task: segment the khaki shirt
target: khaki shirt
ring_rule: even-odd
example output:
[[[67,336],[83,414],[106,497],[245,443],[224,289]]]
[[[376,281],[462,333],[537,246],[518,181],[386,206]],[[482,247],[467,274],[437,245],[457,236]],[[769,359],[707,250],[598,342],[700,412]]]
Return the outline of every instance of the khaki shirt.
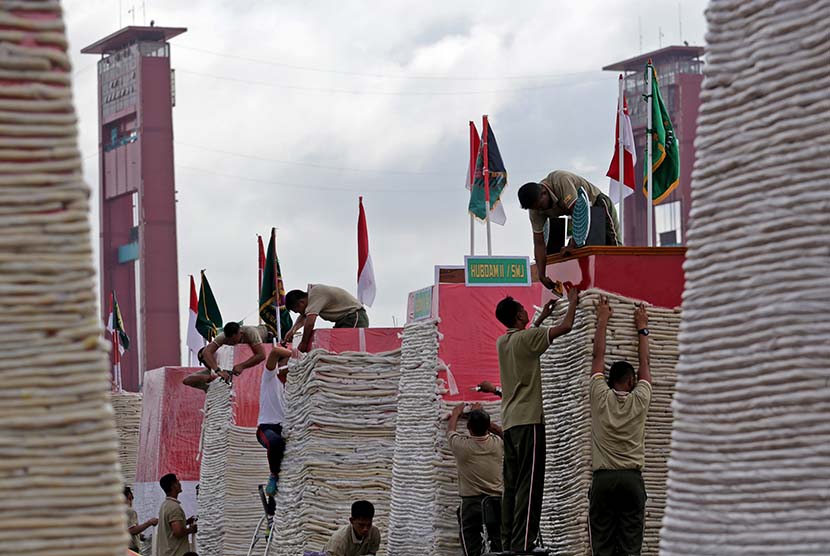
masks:
[[[350,524],[341,528],[332,536],[324,547],[324,551],[330,556],[353,556],[374,555],[379,551],[381,536],[378,528],[373,526],[364,539],[357,539],[353,528]]]
[[[305,311],[305,315],[317,315],[326,321],[335,322],[363,308],[363,306],[357,299],[344,289],[337,287],[318,284],[313,284],[309,286],[308,295],[308,303]]]
[[[138,525],[138,516],[136,510],[131,507],[127,507],[126,511],[127,525],[128,529]],[[138,552],[141,548],[140,535],[136,534],[135,535],[129,534],[128,549]]]
[[[160,507],[158,521],[157,542],[157,556],[181,556],[190,551],[188,536],[186,535],[180,538],[174,537],[171,523],[177,521],[181,521],[184,526],[186,522],[185,514],[179,501],[173,498],[167,497]]]
[[[504,430],[520,425],[543,423],[541,373],[539,357],[546,351],[550,344],[548,327],[521,329],[508,329],[506,333],[497,340],[497,347],[501,384],[503,392],[502,405],[502,420]]]
[[[591,204],[595,203],[598,196],[602,195],[601,190],[582,177],[563,170],[555,170],[539,182],[551,195],[554,204],[549,210],[528,210],[533,233],[543,233],[545,225],[549,218],[555,218],[571,214],[574,202],[576,201],[577,191],[580,187],[584,189]]]
[[[632,391],[625,395],[616,394],[607,384],[604,376],[598,372],[591,377],[590,390],[592,451],[592,466],[594,470],[603,469],[642,469],[644,465],[644,446],[645,424],[653,387],[648,382],[640,380]]]
[[[268,332],[266,326],[262,325],[258,326],[241,326],[240,329],[242,336],[241,342],[252,346],[260,344],[266,341]],[[225,343],[225,333],[219,333],[214,339],[213,341],[216,345],[222,347]]]
[[[471,436],[452,431],[448,435],[448,442],[457,464],[458,485],[459,495],[463,497],[484,495],[495,496],[501,496],[503,489],[502,471],[504,448],[503,440],[492,433],[482,437]]]

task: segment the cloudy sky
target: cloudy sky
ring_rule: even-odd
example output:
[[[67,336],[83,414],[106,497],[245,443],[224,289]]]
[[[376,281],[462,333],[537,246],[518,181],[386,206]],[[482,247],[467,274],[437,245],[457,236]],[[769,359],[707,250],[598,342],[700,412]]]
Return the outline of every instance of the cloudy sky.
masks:
[[[377,299],[369,314],[374,326],[389,326],[405,318],[407,292],[432,284],[435,265],[460,265],[469,249],[468,195],[463,187],[468,146],[468,122],[488,113],[510,177],[505,199],[507,226],[493,226],[493,254],[532,254],[528,217],[515,200],[518,186],[558,168],[576,171],[607,190],[605,174],[613,147],[616,76],[600,67],[668,44],[704,44],[704,0],[653,1],[383,2],[188,1],[68,0],[63,2],[75,72],[75,93],[86,179],[93,189],[93,227],[97,235],[97,129],[95,56],[79,54],[81,48],[127,24],[188,27],[187,33],[170,41],[177,83],[174,117],[181,315],[185,326],[189,276],[205,268],[226,320],[256,317],[256,234],[268,235],[271,225],[278,228],[279,255],[288,289],[321,282],[356,291],[356,228],[358,195],[363,195],[378,286]],[[478,253],[486,250],[484,226],[476,226]]]

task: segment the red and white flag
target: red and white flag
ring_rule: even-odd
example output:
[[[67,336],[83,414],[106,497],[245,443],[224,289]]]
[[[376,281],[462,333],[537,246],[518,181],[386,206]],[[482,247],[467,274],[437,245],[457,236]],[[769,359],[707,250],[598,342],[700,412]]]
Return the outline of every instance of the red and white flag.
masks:
[[[637,160],[633,133],[626,100],[623,95],[623,123],[622,138],[624,150],[623,156],[624,162],[624,173],[623,178],[625,187],[622,187],[623,200],[634,192],[636,186],[635,167]],[[619,167],[619,154],[618,150],[620,134],[619,124],[620,116],[617,110],[615,144],[614,154],[607,175],[610,179],[610,188],[609,195],[613,202],[617,203],[620,198]]]
[[[187,345],[189,353],[189,362],[192,366],[197,359],[198,351],[205,346],[205,340],[199,332],[196,327],[198,312],[198,297],[194,279],[192,275],[190,277],[190,291],[189,314],[187,332]]]
[[[362,202],[362,195],[359,199],[358,240],[358,300],[363,304],[369,306],[373,304],[376,294],[376,286],[373,266],[369,248],[368,232],[365,213]]]

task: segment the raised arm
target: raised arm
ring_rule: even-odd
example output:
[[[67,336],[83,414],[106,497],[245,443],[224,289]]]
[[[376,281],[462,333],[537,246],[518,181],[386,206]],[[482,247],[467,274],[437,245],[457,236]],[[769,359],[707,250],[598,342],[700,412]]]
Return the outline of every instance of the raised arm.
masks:
[[[308,352],[311,345],[315,322],[317,317],[316,313],[311,315],[306,315],[304,319],[303,332],[302,340],[297,349],[302,352]]]
[[[253,353],[251,357],[237,365],[233,366],[232,373],[238,375],[244,370],[255,366],[261,362],[266,358],[264,347],[262,343],[251,345],[250,347]]]
[[[556,326],[549,328],[549,341],[554,341],[552,340],[571,331],[573,326],[578,300],[579,289],[575,286],[571,286],[567,294],[569,304],[567,312],[562,321]]]
[[[455,432],[457,428],[457,423],[463,412],[465,404],[464,403],[460,403],[455,406],[450,414],[447,429],[447,433]]]
[[[286,342],[292,342],[293,338],[297,331],[304,326],[305,320],[305,315],[298,315],[297,319],[294,324],[285,335],[284,340]]]
[[[280,360],[286,360],[290,358],[292,354],[291,350],[282,346],[275,346],[269,354],[266,363],[266,369],[273,372],[279,365]]]
[[[652,377],[650,371],[648,325],[648,316],[647,311],[644,305],[640,304],[635,311],[634,317],[635,321],[635,325],[638,331],[638,352],[639,364],[638,375],[639,379],[652,384]]]
[[[216,371],[218,368],[218,364],[216,359],[215,354],[219,347],[215,342],[211,342],[202,350],[202,357],[207,368]]]
[[[601,296],[599,301],[596,305],[597,322],[594,340],[591,374],[603,374],[605,366],[606,334],[608,322],[612,314],[612,310],[609,304],[606,296]]]

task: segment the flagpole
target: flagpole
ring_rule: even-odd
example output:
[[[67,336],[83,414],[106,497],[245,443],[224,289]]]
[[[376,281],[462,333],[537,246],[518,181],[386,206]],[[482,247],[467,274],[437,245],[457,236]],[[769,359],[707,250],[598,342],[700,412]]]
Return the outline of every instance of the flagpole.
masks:
[[[279,288],[279,277],[277,269],[277,248],[275,234],[275,228],[272,228],[272,240],[274,247],[273,276],[274,274],[274,299],[276,323],[277,332],[276,343],[278,343],[282,340],[281,323],[281,318],[279,302],[280,293]]]
[[[649,59],[647,67],[647,99],[648,103],[647,110],[647,133],[648,133],[646,162],[647,166],[647,227],[648,239],[647,246],[653,247],[653,204],[652,200],[653,196],[653,169],[652,165],[653,119],[652,107],[653,99],[653,68],[651,59]]]
[[[619,203],[619,220],[620,228],[619,232],[620,240],[620,245],[624,245],[624,192],[623,187],[625,187],[624,174],[624,129],[625,125],[624,114],[624,82],[623,75],[620,73],[619,80],[618,111],[618,147],[619,169],[618,183]]]
[[[257,233],[257,271],[258,275],[257,308],[259,308],[259,304],[262,288],[263,268],[261,267],[262,263],[262,240],[261,236]],[[260,314],[258,320],[259,324],[262,324],[263,320]]]
[[[489,136],[488,131],[489,127],[487,115],[483,115],[483,128],[482,135],[483,157],[483,172],[485,192],[486,215],[485,215],[487,239],[487,248],[488,256],[492,256],[491,231],[491,212],[489,182],[489,155],[488,144]]]
[[[475,179],[475,164],[476,164],[473,153],[474,122],[469,120],[469,148],[470,152],[468,164],[468,185],[470,190],[470,194],[472,195]],[[475,249],[475,217],[471,211],[470,215],[470,255],[473,256]]]

